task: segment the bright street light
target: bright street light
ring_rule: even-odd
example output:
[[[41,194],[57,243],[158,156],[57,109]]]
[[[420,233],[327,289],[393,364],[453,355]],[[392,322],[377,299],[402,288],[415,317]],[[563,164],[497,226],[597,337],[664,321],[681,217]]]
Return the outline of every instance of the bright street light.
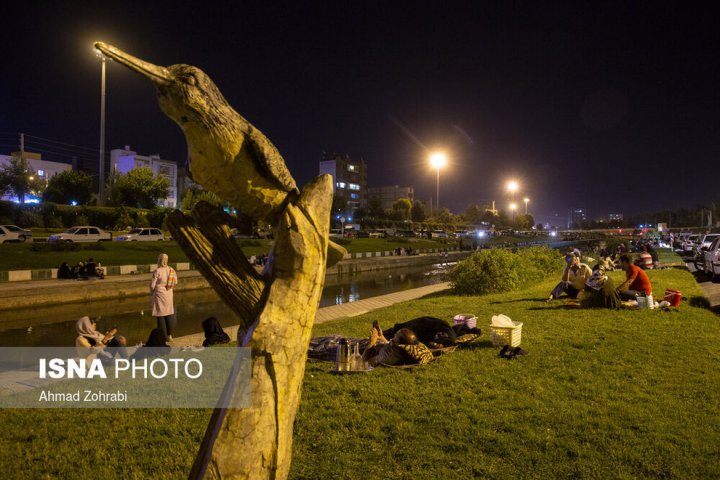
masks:
[[[525,209],[525,215],[528,215],[528,204],[530,200],[526,197],[525,199],[524,197]]]
[[[430,155],[429,160],[432,167],[436,168],[437,174],[436,208],[437,212],[439,213],[440,202],[439,201],[439,189],[440,173],[440,169],[447,165],[447,155],[443,152],[435,152]],[[431,209],[432,211],[432,204]]]
[[[511,180],[507,182],[507,189],[510,193],[514,195],[515,191],[516,193],[519,188],[519,185],[517,181],[513,180]]]
[[[515,203],[511,203],[509,206],[512,212],[512,217],[513,223],[515,220],[515,210],[517,209],[517,205]]]

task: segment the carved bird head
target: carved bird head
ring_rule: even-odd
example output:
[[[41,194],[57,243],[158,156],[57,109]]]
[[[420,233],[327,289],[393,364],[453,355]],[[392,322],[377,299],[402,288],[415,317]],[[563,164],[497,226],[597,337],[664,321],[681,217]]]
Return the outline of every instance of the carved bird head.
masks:
[[[104,42],[96,42],[95,47],[106,56],[143,75],[152,81],[156,87],[159,104],[163,112],[180,126],[186,134],[211,130],[217,134],[223,133],[223,129],[217,127],[224,123],[222,119],[230,112],[234,112],[210,77],[198,68],[190,65],[178,64],[166,67],[156,65],[140,59]],[[227,131],[226,135],[231,136],[235,132]]]

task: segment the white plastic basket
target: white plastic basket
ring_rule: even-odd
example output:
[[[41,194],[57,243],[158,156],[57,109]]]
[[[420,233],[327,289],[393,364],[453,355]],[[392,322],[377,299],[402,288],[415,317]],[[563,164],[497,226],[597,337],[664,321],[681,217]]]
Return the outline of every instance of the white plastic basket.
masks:
[[[499,327],[490,325],[490,333],[493,345],[496,346],[500,346],[509,345],[513,347],[519,346],[521,342],[522,327],[524,323],[513,321],[513,327]]]

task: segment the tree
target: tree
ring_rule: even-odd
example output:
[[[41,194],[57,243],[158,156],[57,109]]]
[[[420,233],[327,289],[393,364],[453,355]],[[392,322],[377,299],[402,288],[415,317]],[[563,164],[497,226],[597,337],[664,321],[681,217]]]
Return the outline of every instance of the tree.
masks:
[[[380,219],[385,218],[385,213],[382,207],[382,201],[376,197],[371,197],[368,202],[368,215],[375,218]]]
[[[334,195],[333,197],[331,209],[331,218],[337,215],[346,215],[348,202],[346,197],[337,195]]]
[[[538,223],[536,226],[536,229],[539,231],[543,231],[544,229],[544,225],[542,223]]]
[[[218,196],[211,192],[200,188],[192,187],[185,194],[181,203],[181,209],[190,211],[198,202],[203,201],[215,206],[219,206],[223,205],[223,201]]]
[[[52,202],[62,204],[70,204],[74,202],[81,205],[90,203],[93,195],[92,186],[92,177],[85,172],[72,170],[66,170],[51,177],[43,193],[43,200],[47,202]]]
[[[4,193],[10,192],[16,195],[20,204],[25,203],[25,196],[31,193],[39,196],[44,186],[44,182],[36,177],[33,169],[31,168],[27,159],[16,157],[12,157],[9,163],[0,167],[0,192]]]
[[[412,207],[412,202],[407,198],[401,198],[396,201],[393,205],[393,210],[400,213],[402,215],[401,220],[410,220],[410,215]]]
[[[476,204],[472,204],[467,206],[463,214],[466,221],[474,225],[479,225],[482,221],[483,214],[485,213],[485,209]]]
[[[529,214],[523,214],[517,216],[516,223],[516,227],[520,229],[530,229],[534,223],[534,218]]]
[[[108,204],[112,206],[128,206],[142,208],[151,208],[155,206],[158,200],[167,197],[169,192],[169,183],[168,179],[160,175],[155,176],[150,168],[144,167],[132,169],[127,174],[113,173],[109,179],[107,188],[108,194]]]
[[[416,200],[413,204],[411,212],[411,218],[413,222],[423,222],[426,218],[424,205],[419,201]]]
[[[445,224],[451,224],[455,222],[455,218],[448,208],[443,207],[440,211],[434,218],[439,222]]]

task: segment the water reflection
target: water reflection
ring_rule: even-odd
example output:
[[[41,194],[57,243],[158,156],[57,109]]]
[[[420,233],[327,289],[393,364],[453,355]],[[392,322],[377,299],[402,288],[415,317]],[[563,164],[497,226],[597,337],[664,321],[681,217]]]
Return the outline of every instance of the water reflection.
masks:
[[[76,335],[74,326],[77,319],[84,315],[101,316],[97,330],[104,331],[117,326],[121,335],[126,336],[130,345],[146,340],[150,330],[155,327],[156,321],[150,314],[150,297],[132,297],[113,300],[0,312],[2,324],[5,330],[0,331],[0,346],[63,346],[74,345]],[[348,303],[376,296],[446,281],[447,265],[433,265],[395,270],[385,270],[348,275],[327,276],[319,307]],[[201,332],[201,321],[210,316],[216,316],[224,327],[239,323],[237,318],[210,288],[201,290],[175,292],[175,302],[178,321],[175,337]]]

